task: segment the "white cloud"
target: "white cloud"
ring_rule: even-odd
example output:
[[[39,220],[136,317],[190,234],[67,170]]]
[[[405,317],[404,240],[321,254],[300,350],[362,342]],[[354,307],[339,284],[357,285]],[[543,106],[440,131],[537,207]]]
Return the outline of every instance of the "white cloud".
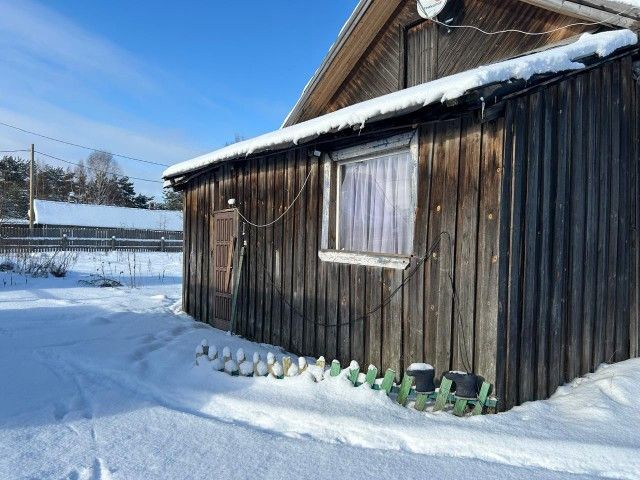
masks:
[[[170,103],[176,93],[168,90],[163,73],[139,60],[132,54],[79,26],[57,13],[31,0],[0,0],[0,121],[58,138],[131,156],[164,163],[176,163],[199,153],[194,141],[172,124],[169,109],[161,107]],[[85,158],[89,152],[35,137],[0,126],[0,150],[23,149],[33,142],[39,150],[73,161]],[[159,179],[163,168],[120,159],[124,171],[131,176]],[[160,186],[136,181],[136,187],[142,192],[160,196]]]

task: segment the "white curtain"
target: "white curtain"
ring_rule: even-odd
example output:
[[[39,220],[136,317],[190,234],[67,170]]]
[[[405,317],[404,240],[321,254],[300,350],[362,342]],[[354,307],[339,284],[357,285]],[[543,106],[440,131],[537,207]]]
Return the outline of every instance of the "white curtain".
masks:
[[[413,171],[411,153],[407,151],[355,163],[342,165],[339,205],[339,248],[343,250],[376,253],[399,254],[411,254],[414,229],[414,206],[412,200]]]

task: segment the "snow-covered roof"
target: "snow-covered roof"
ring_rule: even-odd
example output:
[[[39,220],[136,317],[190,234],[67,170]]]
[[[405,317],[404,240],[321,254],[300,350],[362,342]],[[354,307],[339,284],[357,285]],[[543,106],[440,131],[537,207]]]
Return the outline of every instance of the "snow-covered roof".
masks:
[[[581,69],[586,66],[575,59],[596,55],[606,57],[620,48],[637,44],[638,36],[630,30],[617,30],[594,34],[583,34],[576,42],[517,58],[473,69],[359,103],[313,119],[249,139],[172,166],[165,170],[162,176],[166,179],[179,176],[218,163],[266,151],[281,149],[314,139],[321,135],[356,127],[364,127],[366,123],[411,112],[432,104],[458,98],[473,89],[496,83],[522,79],[527,80],[535,75]]]
[[[149,230],[182,231],[183,227],[182,212],[178,211],[154,210],[98,205],[94,205],[40,200],[35,200],[34,204],[35,218],[35,224],[106,228],[123,228]]]
[[[25,219],[13,218],[0,218],[0,224],[11,225],[24,225],[29,224],[29,221]]]

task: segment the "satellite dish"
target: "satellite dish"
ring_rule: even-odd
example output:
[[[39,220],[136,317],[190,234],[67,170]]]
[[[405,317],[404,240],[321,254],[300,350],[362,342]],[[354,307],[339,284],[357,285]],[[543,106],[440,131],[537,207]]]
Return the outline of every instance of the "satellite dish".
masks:
[[[441,13],[447,3],[447,0],[417,0],[418,13],[422,18],[429,19],[434,19],[437,15]]]

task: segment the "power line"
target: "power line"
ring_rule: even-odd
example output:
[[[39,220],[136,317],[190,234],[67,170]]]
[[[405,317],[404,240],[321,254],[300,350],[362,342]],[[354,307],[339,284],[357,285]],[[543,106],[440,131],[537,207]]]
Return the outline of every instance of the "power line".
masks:
[[[24,149],[22,150],[0,150],[0,153],[23,153],[31,151],[29,150]]]
[[[479,32],[485,35],[491,36],[495,35],[511,33],[516,33],[529,36],[542,36],[551,34],[569,28],[581,26],[590,26],[607,25],[609,21],[622,16],[638,7],[630,7],[630,8],[612,15],[598,22],[577,22],[558,27],[551,30],[539,32],[533,32],[514,29],[508,29],[497,31],[487,31],[473,25],[450,25],[440,21],[435,18],[429,18],[429,20],[441,26],[451,29],[471,29]],[[418,6],[426,18],[428,16],[424,8],[420,2],[418,2]]]
[[[6,123],[0,121],[0,125],[17,130],[22,132],[67,145],[95,152],[108,153],[116,157],[149,164],[166,167],[171,165],[163,163],[146,160],[141,159],[125,155],[104,151],[106,150],[91,147],[52,137],[25,129],[17,126]]]
[[[131,176],[105,170],[91,169],[97,172],[122,178],[134,179],[135,180],[153,183],[163,183],[162,181],[143,178]],[[86,167],[78,163],[63,159],[40,151],[36,151],[38,154],[61,162],[79,167]]]

